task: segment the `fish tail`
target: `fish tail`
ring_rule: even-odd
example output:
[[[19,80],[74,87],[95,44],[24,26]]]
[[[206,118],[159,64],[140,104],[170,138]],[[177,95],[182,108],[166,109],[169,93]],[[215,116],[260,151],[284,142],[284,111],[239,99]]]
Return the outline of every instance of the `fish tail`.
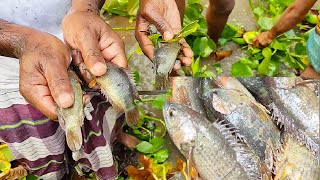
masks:
[[[169,85],[169,82],[168,75],[161,74],[157,74],[155,80],[155,86],[156,90],[166,90],[168,85]]]
[[[125,111],[126,121],[128,125],[128,126],[132,126],[138,124],[138,123],[140,119],[139,111],[138,111],[137,107],[135,107],[129,110]]]
[[[66,138],[68,147],[73,151],[77,151],[81,148],[83,139],[82,138],[81,128],[79,127],[80,128],[76,127],[78,128],[71,128],[66,131]]]

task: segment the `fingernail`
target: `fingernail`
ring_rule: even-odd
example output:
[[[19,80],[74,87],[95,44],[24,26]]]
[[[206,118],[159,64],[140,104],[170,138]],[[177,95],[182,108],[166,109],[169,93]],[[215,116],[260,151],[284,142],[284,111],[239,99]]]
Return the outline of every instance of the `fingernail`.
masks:
[[[164,35],[164,39],[165,41],[169,40],[173,38],[173,34],[171,32],[167,31],[165,33],[164,31],[163,37]]]
[[[106,68],[107,70],[106,64],[105,64],[101,62],[96,62],[98,63],[95,63],[91,69],[91,72],[96,76],[100,76],[106,73]]]
[[[63,93],[59,95],[58,99],[59,103],[59,106],[63,108],[67,108],[71,106],[73,103],[73,98],[70,94],[66,93]]]

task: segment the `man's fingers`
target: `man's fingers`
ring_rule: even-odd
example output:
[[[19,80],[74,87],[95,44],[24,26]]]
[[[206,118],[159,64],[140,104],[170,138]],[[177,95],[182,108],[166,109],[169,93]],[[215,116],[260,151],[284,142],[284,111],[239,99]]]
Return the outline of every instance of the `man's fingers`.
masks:
[[[55,120],[57,119],[56,108],[53,98],[51,97],[49,88],[45,85],[32,85],[24,83],[20,85],[20,92],[25,99],[33,106],[38,109],[42,113],[49,118]]]
[[[98,40],[99,38],[94,36],[90,33],[85,33],[79,43],[80,43],[80,50],[86,66],[93,75],[98,76],[104,75],[106,73],[107,69],[104,58],[102,56]]]
[[[144,18],[151,24],[155,25],[158,31],[163,35],[163,39],[166,41],[172,39],[174,37],[174,33],[172,28],[170,24],[164,19],[162,15],[161,15],[157,12],[152,12],[154,13],[142,14],[143,18]]]
[[[62,63],[56,63],[53,65],[48,64],[45,68],[47,68],[44,70],[45,76],[47,80],[49,89],[54,100],[58,105],[59,107],[63,108],[67,108],[71,106],[73,104],[74,100],[74,96],[73,92],[68,75],[66,65]]]
[[[182,62],[182,64],[186,66],[190,66],[192,62],[191,58],[186,57],[183,55],[178,55],[178,59]]]
[[[74,65],[78,65],[82,63],[83,62],[84,62],[81,52],[80,52],[76,50],[73,50],[71,51],[72,61]]]
[[[144,54],[151,60],[153,59],[154,51],[155,50],[154,46],[152,42],[148,37],[148,32],[147,34],[148,28],[148,24],[144,19],[140,18],[138,18],[136,23],[135,36],[140,45],[141,48]]]
[[[111,45],[107,47],[103,50],[102,51],[102,56],[103,56],[105,60],[110,61],[115,64],[121,67],[127,68],[127,61],[124,49],[124,47],[123,47],[117,43],[111,43]]]

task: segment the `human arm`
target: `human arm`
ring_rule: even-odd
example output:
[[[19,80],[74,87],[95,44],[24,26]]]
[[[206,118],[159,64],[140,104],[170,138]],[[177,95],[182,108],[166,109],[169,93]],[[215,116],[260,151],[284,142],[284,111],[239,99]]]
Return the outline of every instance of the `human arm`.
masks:
[[[57,38],[51,35],[26,26],[17,25],[0,19],[0,55],[17,58],[20,60],[20,75],[19,86],[21,95],[32,105],[38,109],[49,118],[56,119],[56,107],[54,101],[61,107],[65,108],[71,106],[73,103],[73,95],[69,80],[67,73],[67,68],[70,62],[70,54],[64,44]]]
[[[184,14],[178,9],[178,5],[181,9],[184,4],[181,0],[176,0],[180,3],[177,4],[175,0],[141,0],[140,2],[139,9],[137,15],[135,34],[136,38],[139,43],[142,50],[147,57],[152,60],[155,48],[152,43],[148,36],[148,25],[151,24],[155,25],[160,33],[163,35],[163,40],[169,40],[173,38],[175,33],[181,32],[181,20],[180,16]],[[191,49],[183,38],[180,42],[182,46],[182,52],[178,57],[182,62],[183,64],[187,65],[191,65],[191,60],[193,53]]]
[[[257,46],[267,46],[279,35],[293,28],[298,23],[302,20],[303,20],[305,16],[308,12],[313,6],[316,2],[318,0],[296,0],[294,3],[287,7],[280,18],[272,28],[272,29],[262,33],[254,40],[254,44]]]
[[[62,28],[66,44],[73,50],[80,52],[83,60],[86,66],[92,74],[96,76],[100,76],[104,74],[107,70],[106,61],[110,61],[119,66],[123,67],[127,67],[127,62],[124,48],[124,44],[120,37],[110,28],[108,24],[101,19],[99,15],[99,11],[104,1],[100,0],[72,0],[72,5],[68,13],[64,18],[62,24]],[[77,62],[78,64],[82,62]]]

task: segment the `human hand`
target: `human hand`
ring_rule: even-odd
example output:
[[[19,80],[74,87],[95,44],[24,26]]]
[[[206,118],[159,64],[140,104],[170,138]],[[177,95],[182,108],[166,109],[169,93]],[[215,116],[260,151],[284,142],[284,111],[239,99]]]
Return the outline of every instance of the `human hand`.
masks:
[[[175,33],[181,32],[181,21],[179,11],[176,2],[173,0],[163,0],[159,1],[153,0],[141,0],[139,8],[137,15],[135,34],[136,38],[140,45],[142,50],[147,57],[152,60],[154,55],[155,48],[152,42],[148,37],[148,33],[149,29],[148,28],[149,24],[155,25],[158,31],[162,34],[165,41],[169,40],[173,38]],[[190,47],[183,38],[180,42],[182,46],[182,53],[177,57],[183,64],[188,66],[192,63],[191,58],[193,57],[193,53]],[[175,65],[174,69],[180,69],[179,65]]]
[[[24,34],[23,48],[19,56],[20,62],[20,93],[29,103],[39,110],[45,115],[51,119],[57,119],[56,108],[55,101],[59,107],[66,108],[71,106],[74,101],[74,96],[67,73],[67,69],[71,61],[70,58],[70,54],[66,46],[57,38],[49,34],[38,31],[27,27],[23,32]]]
[[[256,37],[253,42],[253,44],[257,47],[265,47],[272,43],[272,42],[275,38],[276,36],[274,34],[270,29],[269,31],[263,32]]]
[[[100,18],[98,14],[91,10],[84,11],[78,10],[71,8],[69,12],[65,17],[62,23],[62,28],[64,35],[65,41],[70,48],[79,52],[80,52],[82,57],[77,59],[79,60],[74,63],[78,66],[83,60],[85,65],[92,74],[96,76],[100,76],[106,73],[107,69],[106,65],[106,61],[110,61],[117,65],[121,67],[127,67],[127,62],[125,54],[124,43],[116,33]]]

